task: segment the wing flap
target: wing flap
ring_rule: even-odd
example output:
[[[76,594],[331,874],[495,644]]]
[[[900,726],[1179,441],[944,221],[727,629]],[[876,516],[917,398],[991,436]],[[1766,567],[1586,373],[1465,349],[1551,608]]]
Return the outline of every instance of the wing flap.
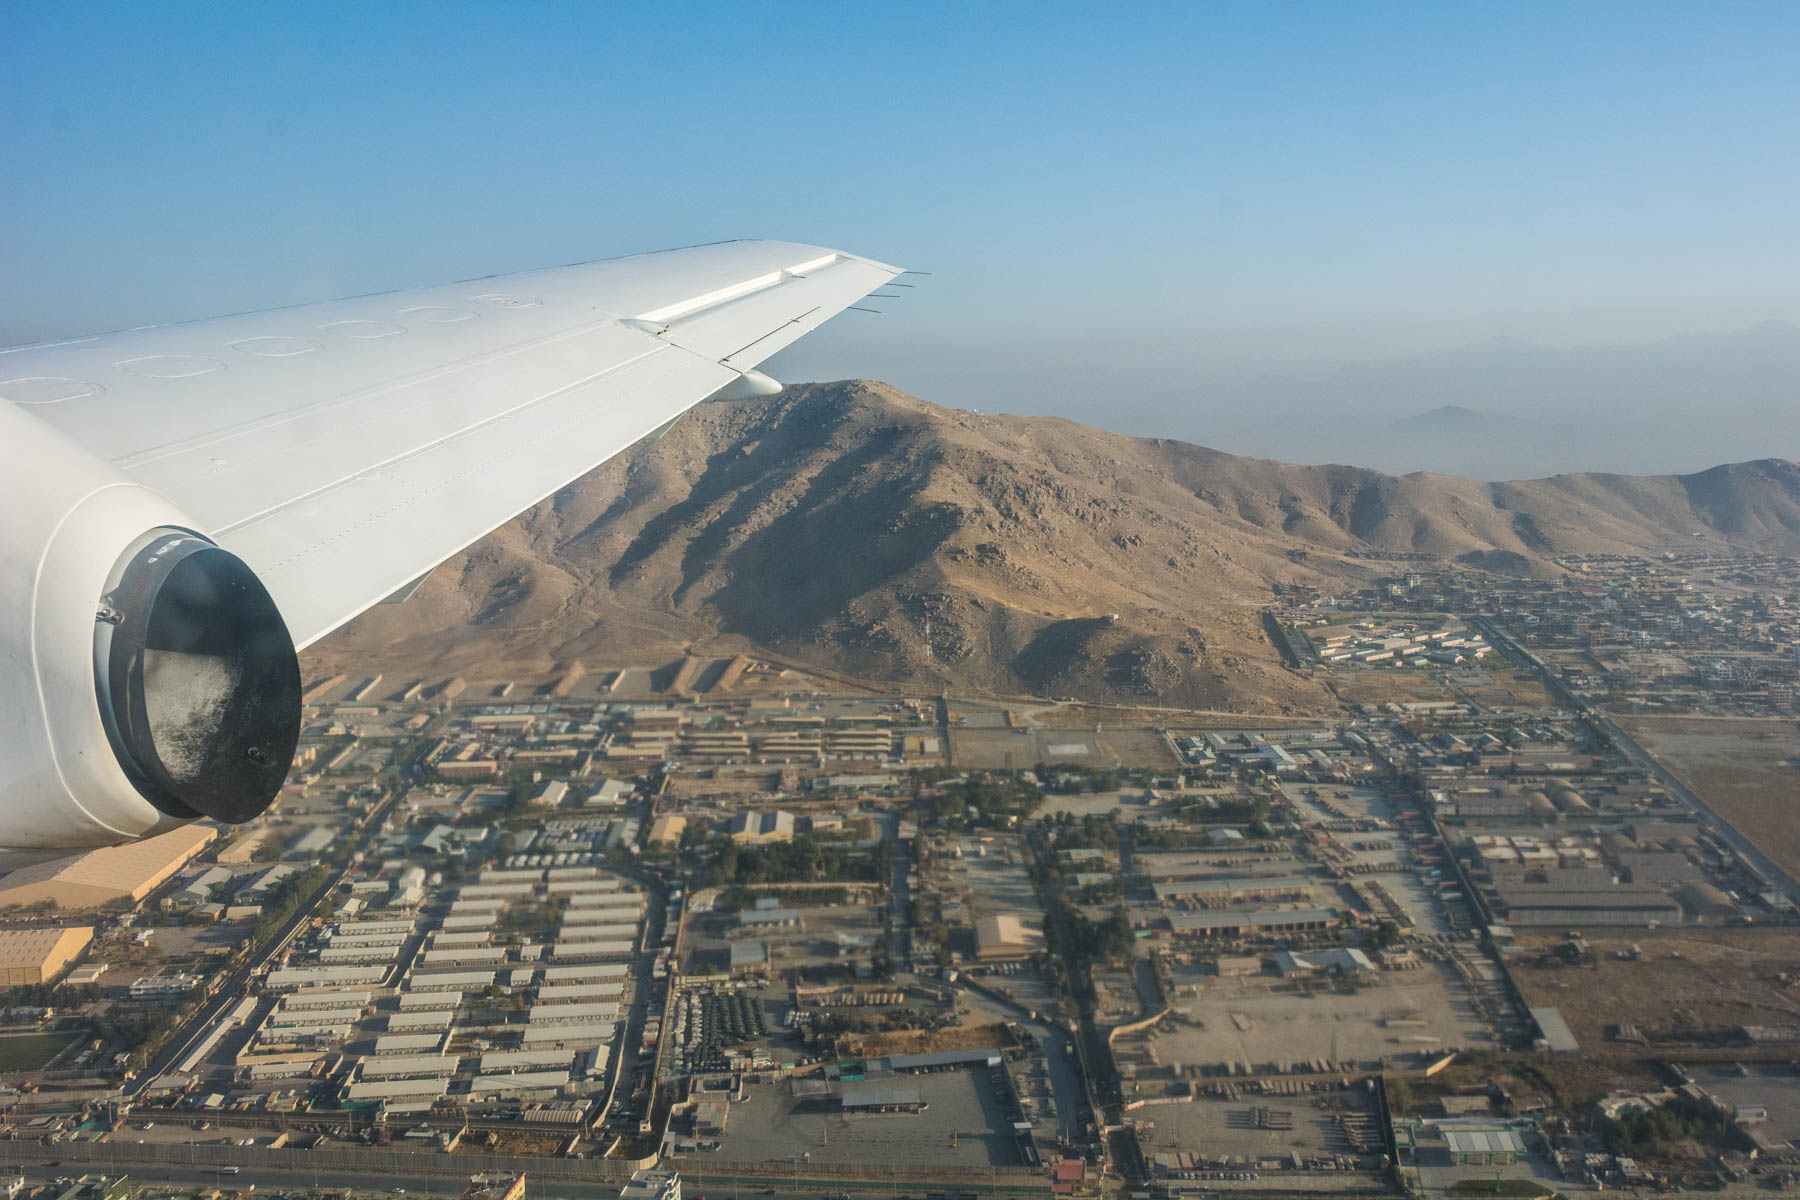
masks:
[[[899,270],[853,258],[837,255],[829,261],[817,261],[763,282],[762,286],[675,315],[647,314],[641,319],[647,325],[663,324],[662,339],[740,371],[751,369],[876,288],[890,281]]]

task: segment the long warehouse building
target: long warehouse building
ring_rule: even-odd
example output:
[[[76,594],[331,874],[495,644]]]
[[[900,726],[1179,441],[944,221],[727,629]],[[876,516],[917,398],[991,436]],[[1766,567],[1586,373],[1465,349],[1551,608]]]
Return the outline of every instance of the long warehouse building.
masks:
[[[27,907],[47,903],[62,911],[85,911],[110,906],[124,907],[139,902],[172,877],[217,837],[218,828],[194,823],[127,845],[99,848],[72,858],[58,858],[21,867],[0,877],[0,910]]]
[[[87,926],[0,930],[0,984],[9,987],[50,982],[60,975],[91,943],[94,930]]]

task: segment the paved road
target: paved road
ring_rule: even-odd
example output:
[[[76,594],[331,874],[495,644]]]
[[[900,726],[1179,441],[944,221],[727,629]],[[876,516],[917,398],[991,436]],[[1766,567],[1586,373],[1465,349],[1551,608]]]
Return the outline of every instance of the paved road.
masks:
[[[1097,1109],[1096,1118],[1104,1126],[1119,1126],[1122,1120],[1124,1101],[1120,1076],[1109,1045],[1099,1032],[1091,1012],[1081,1015],[1077,1032],[1081,1053],[1080,1062],[1086,1080],[1087,1090]],[[1130,1179],[1139,1180],[1147,1178],[1147,1169],[1134,1134],[1124,1130],[1124,1136],[1111,1138],[1112,1165]],[[1040,867],[1050,867],[1051,860],[1042,829],[1028,831],[1025,840]],[[1050,910],[1045,913],[1046,925],[1056,925],[1055,945],[1066,947],[1074,946],[1073,936],[1057,910]],[[1091,970],[1091,965],[1072,956],[1068,959],[1071,973]]]
[[[55,1168],[27,1165],[23,1172],[29,1184],[35,1184],[66,1175],[78,1175],[86,1171],[121,1171],[129,1175],[134,1184],[159,1183],[181,1186],[208,1184],[239,1190],[254,1188],[261,1193],[291,1190],[354,1190],[360,1192],[449,1197],[460,1196],[468,1186],[467,1175],[433,1175],[412,1173],[404,1168],[380,1172],[312,1171],[242,1166],[235,1174],[204,1166],[119,1164],[115,1165],[87,1164],[70,1160]],[[586,1182],[529,1179],[528,1194],[558,1200],[587,1200],[616,1193],[617,1181],[597,1180]]]
[[[1072,1038],[1068,1031],[1047,1021],[1024,1021],[1025,1025],[1038,1037],[1046,1056],[1057,1113],[1059,1137],[1073,1147],[1080,1139],[1079,1113],[1087,1103],[1086,1090],[1077,1062]]]
[[[994,1013],[999,1019],[1015,1021],[1037,1037],[1046,1059],[1058,1124],[1058,1137],[1072,1146],[1080,1140],[1079,1114],[1088,1104],[1087,1090],[1077,1061],[1073,1037],[1068,1029],[1047,1019],[1033,1017],[1029,1008],[1015,999],[978,985],[986,981],[966,976],[956,985],[964,990],[964,999]]]
[[[646,1057],[642,1050],[642,1034],[650,1015],[649,1004],[654,987],[653,966],[668,919],[668,886],[643,873],[632,871],[633,878],[645,889],[646,903],[642,951],[631,960],[632,987],[631,1001],[612,1065],[606,1095],[595,1121],[605,1120],[617,1104],[630,1101],[639,1072],[653,1065],[654,1050]]]
[[[446,1197],[460,1196],[469,1183],[465,1173],[431,1174],[414,1170],[403,1160],[417,1156],[412,1152],[397,1152],[393,1169],[376,1171],[314,1170],[245,1166],[230,1174],[215,1167],[179,1164],[97,1164],[72,1159],[39,1159],[37,1151],[49,1156],[56,1148],[31,1146],[23,1164],[0,1156],[7,1174],[21,1173],[32,1186],[91,1171],[124,1172],[137,1184],[158,1183],[180,1186],[207,1184],[261,1192],[331,1190]],[[826,1200],[847,1193],[859,1200],[897,1200],[901,1197],[921,1198],[939,1184],[882,1180],[833,1180],[828,1176],[806,1181],[772,1181],[764,1176],[735,1176],[679,1162],[683,1177],[683,1194],[690,1200],[757,1200]],[[620,1182],[612,1179],[566,1180],[528,1176],[528,1194],[553,1200],[589,1200],[614,1195]],[[990,1198],[1042,1197],[1047,1189],[1043,1183],[970,1181],[967,1186],[953,1173],[943,1183]]]
[[[891,891],[890,924],[890,960],[895,970],[906,971],[911,970],[909,916],[911,895],[910,891],[911,847],[909,842],[903,842],[897,837],[903,814],[899,812],[889,812],[881,818],[883,826],[882,836],[893,848],[892,864],[893,884]]]

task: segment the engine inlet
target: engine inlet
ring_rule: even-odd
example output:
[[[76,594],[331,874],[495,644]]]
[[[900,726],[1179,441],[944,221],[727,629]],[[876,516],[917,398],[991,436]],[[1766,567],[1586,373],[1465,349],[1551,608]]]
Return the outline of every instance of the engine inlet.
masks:
[[[96,681],[103,721],[119,761],[138,791],[161,811],[176,818],[212,817],[232,824],[250,819],[267,809],[287,776],[298,740],[301,705],[300,675],[295,647],[273,599],[245,562],[199,535],[164,528],[144,537],[124,557],[113,588],[98,602],[96,632]]]

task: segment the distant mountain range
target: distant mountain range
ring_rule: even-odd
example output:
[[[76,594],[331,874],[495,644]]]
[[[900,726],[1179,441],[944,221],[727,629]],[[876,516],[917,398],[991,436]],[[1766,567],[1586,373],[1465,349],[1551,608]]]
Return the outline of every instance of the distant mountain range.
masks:
[[[1299,428],[1289,421],[1245,436],[1266,455],[1298,462],[1355,462],[1403,474],[1424,470],[1479,479],[1512,479],[1580,470],[1584,464],[1618,454],[1618,436],[1600,427],[1502,416],[1457,405],[1446,405],[1403,419],[1376,422],[1363,419],[1310,422]]]
[[[1271,376],[1234,388],[1210,390],[1205,397],[1209,410],[1257,413],[1256,421],[1208,432],[1208,440],[1232,451],[1299,462],[1350,462],[1396,473],[1429,470],[1484,479],[1533,477],[1582,469],[1641,474],[1687,471],[1754,453],[1800,456],[1800,328],[1770,320],[1734,333],[1680,336],[1641,346],[1549,347],[1503,338],[1464,348],[1312,375]]]
[[[505,677],[546,674],[578,659],[594,668],[677,651],[729,652],[755,646],[838,670],[923,687],[1092,697],[1240,710],[1308,710],[1326,700],[1315,684],[1282,671],[1256,617],[1274,582],[1301,581],[1341,590],[1398,569],[1368,555],[1401,552],[1513,571],[1553,573],[1560,553],[1645,553],[1733,544],[1793,552],[1800,547],[1800,465],[1775,459],[1741,463],[1683,476],[1575,475],[1496,485],[1432,473],[1397,477],[1361,467],[1303,466],[1236,456],[1173,440],[1129,438],[1058,419],[982,415],[937,407],[875,382],[800,385],[766,400],[702,405],[667,433],[595,471],[437,570],[405,605],[378,607],[309,651],[309,669]],[[1445,408],[1417,420],[1427,435],[1489,436],[1494,418]]]

